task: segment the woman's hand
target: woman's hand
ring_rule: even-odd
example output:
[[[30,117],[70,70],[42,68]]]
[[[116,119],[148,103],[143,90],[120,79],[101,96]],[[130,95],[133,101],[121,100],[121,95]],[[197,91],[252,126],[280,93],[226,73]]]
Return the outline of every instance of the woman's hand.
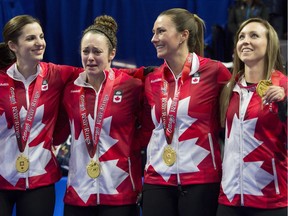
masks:
[[[285,91],[283,87],[277,86],[271,85],[273,86],[270,86],[264,94],[263,99],[263,103],[266,104],[264,103],[278,102],[284,100],[284,99],[286,95],[285,96]]]

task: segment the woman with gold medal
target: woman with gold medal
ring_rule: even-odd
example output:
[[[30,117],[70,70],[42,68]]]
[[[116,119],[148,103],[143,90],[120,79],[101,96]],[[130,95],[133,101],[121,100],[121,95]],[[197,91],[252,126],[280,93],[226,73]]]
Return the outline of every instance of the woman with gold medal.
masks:
[[[0,90],[1,94],[0,103],[0,211],[0,216],[11,216],[15,204],[16,206],[16,215],[43,216],[51,216],[54,214],[55,199],[55,184],[61,177],[61,173],[53,151],[53,134],[56,128],[55,127],[61,95],[66,83],[78,76],[83,69],[43,62],[43,56],[46,48],[46,44],[43,31],[39,21],[35,18],[28,15],[20,15],[14,17],[7,22],[3,29],[3,33],[4,43],[1,44],[0,79]]]
[[[146,76],[145,83],[145,105],[143,123],[141,127],[142,133],[141,145],[147,145],[147,162],[145,167],[143,193],[143,216],[157,216],[161,215],[170,216],[189,216],[193,215],[202,216],[216,216],[217,202],[221,177],[221,162],[219,140],[219,128],[218,101],[221,90],[231,76],[229,71],[222,63],[203,57],[204,43],[204,23],[202,19],[186,10],[178,8],[174,8],[163,12],[158,16],[154,24],[152,42],[156,49],[158,58],[164,59],[164,64],[154,71]]]
[[[287,90],[288,79],[284,72],[277,33],[267,21],[259,18],[251,18],[241,24],[235,36],[234,65],[231,79],[223,91],[221,97],[221,119],[226,131],[225,136],[223,166],[223,174],[219,199],[218,216],[228,215],[233,216],[243,215],[250,216],[258,215],[267,216],[287,216],[287,210]]]
[[[94,24],[85,29],[82,36],[80,49],[82,62],[85,71],[74,81],[67,85],[63,96],[63,105],[66,110],[69,119],[72,139],[67,188],[64,199],[64,216],[113,216],[117,215],[126,216],[136,216],[138,212],[136,200],[142,186],[141,177],[141,162],[140,147],[134,140],[141,103],[143,85],[141,79],[136,79],[117,69],[111,68],[111,62],[116,54],[117,40],[116,36],[117,24],[113,18],[106,15],[96,17]]]

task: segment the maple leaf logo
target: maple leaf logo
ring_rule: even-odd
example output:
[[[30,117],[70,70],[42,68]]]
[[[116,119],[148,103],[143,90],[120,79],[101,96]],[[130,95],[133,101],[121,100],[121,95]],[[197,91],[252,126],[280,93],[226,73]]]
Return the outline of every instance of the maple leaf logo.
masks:
[[[179,165],[168,166],[163,162],[162,158],[162,154],[166,145],[159,145],[159,143],[166,143],[166,141],[162,124],[162,120],[160,117],[160,121],[158,124],[155,112],[155,106],[153,106],[152,111],[152,119],[154,123],[155,127],[154,131],[160,139],[155,140],[151,139],[147,149],[148,154],[153,151],[153,157],[148,156],[149,163],[147,163],[145,168],[147,169],[149,165],[152,165],[156,172],[162,176],[165,181],[168,181],[172,173],[173,174],[177,174],[178,172],[185,173],[193,171],[199,171],[198,166],[201,161],[209,154],[209,151],[196,144],[198,138],[195,138],[182,141],[179,142],[178,138],[198,119],[193,118],[188,115],[188,110],[190,99],[188,96],[187,98],[180,100],[178,106],[176,127],[174,132],[173,139],[171,146],[176,150],[177,148],[177,155],[181,155],[181,163],[177,158],[177,162]],[[171,97],[168,101],[168,110],[172,102]],[[193,152],[194,157],[192,157],[192,154],[187,154],[187,152]]]
[[[231,137],[227,138],[228,133],[228,129],[225,131],[226,135],[224,155],[223,162],[223,170],[222,185],[224,192],[229,200],[231,202],[236,194],[241,194],[241,190],[245,194],[254,195],[258,196],[263,194],[261,190],[266,186],[273,180],[273,176],[261,168],[263,161],[244,162],[244,158],[248,155],[253,153],[254,150],[260,146],[263,142],[258,140],[250,135],[255,133],[255,129],[257,118],[255,118],[243,121],[239,120],[235,113],[232,124],[230,131],[230,136]],[[225,128],[228,128],[227,123]],[[241,177],[238,176],[240,172]]]
[[[86,203],[91,195],[100,193],[105,194],[118,194],[118,191],[116,189],[127,177],[129,174],[117,166],[118,160],[100,161],[100,174],[95,180],[89,177],[86,171],[86,167],[91,160],[87,149],[82,130],[77,141],[74,136],[72,136],[71,153],[69,164],[69,169],[70,169],[68,181],[68,185],[71,185],[76,191],[81,199]],[[98,145],[98,151],[96,151],[96,158],[100,158],[106,152],[118,142],[118,140],[114,139],[109,135],[111,126],[112,116],[107,118],[103,119],[103,123],[100,135],[100,139]],[[94,131],[94,121],[90,114],[88,116],[88,120],[92,131]],[[71,129],[72,133],[75,131],[74,122],[73,120],[71,124]],[[104,172],[104,170],[109,170],[108,172]],[[103,186],[100,184],[104,182]],[[106,142],[102,142],[103,139]]]
[[[45,168],[47,164],[51,158],[51,152],[43,148],[44,142],[43,142],[36,146],[30,147],[28,152],[29,156],[30,167],[28,171],[24,173],[18,173],[15,167],[17,156],[21,154],[18,147],[16,138],[15,133],[14,126],[10,129],[7,128],[7,123],[4,112],[0,118],[0,149],[1,147],[0,156],[0,172],[3,178],[10,182],[11,184],[15,186],[20,178],[26,178],[29,176],[35,176],[40,175],[46,173]],[[43,130],[45,126],[42,122],[44,111],[44,105],[37,108],[32,126],[29,137],[27,141],[25,154],[27,150],[27,146],[39,135],[39,133]],[[22,122],[22,126],[27,113],[26,109],[22,107],[19,113],[20,118],[20,122]]]

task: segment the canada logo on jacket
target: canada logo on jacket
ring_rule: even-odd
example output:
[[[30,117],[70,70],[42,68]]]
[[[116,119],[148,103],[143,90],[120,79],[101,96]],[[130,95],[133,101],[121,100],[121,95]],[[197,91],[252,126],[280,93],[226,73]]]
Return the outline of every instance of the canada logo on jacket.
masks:
[[[43,80],[41,88],[42,91],[47,91],[48,89],[48,81],[47,80]]]
[[[122,91],[118,90],[117,89],[114,93],[113,100],[114,103],[120,103],[122,100]]]
[[[196,84],[200,82],[200,76],[199,72],[197,72],[193,74],[192,77],[191,82],[192,84]]]

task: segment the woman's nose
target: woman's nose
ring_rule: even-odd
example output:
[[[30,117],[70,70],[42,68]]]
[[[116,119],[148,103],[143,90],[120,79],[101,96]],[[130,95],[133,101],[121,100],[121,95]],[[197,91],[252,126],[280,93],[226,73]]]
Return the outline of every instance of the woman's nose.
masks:
[[[158,39],[157,35],[155,34],[154,33],[151,39],[152,44],[153,43],[157,41]]]
[[[38,45],[43,45],[44,43],[44,38],[37,38],[35,44]]]
[[[244,37],[242,41],[244,43],[249,43],[250,42],[250,38],[248,37]]]
[[[92,52],[91,51],[88,55],[88,59],[89,61],[93,61],[94,60],[94,56]]]

